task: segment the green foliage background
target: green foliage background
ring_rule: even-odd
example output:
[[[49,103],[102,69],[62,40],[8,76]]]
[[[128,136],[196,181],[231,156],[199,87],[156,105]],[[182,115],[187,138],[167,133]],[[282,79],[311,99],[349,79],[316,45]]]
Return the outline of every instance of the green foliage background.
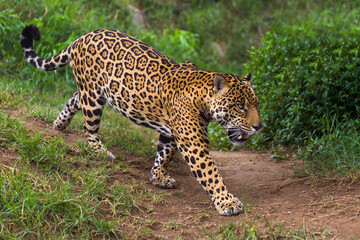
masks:
[[[360,21],[359,9],[350,10],[346,12],[342,9],[333,9],[332,11],[326,10],[320,13],[316,18],[310,17],[300,23],[292,25],[285,25],[272,29],[265,34],[259,47],[253,47],[250,52],[250,60],[246,66],[247,71],[253,71],[255,78],[254,84],[261,99],[264,114],[263,119],[266,124],[262,135],[285,144],[303,143],[309,138],[322,136],[331,132],[331,122],[335,121],[338,125],[358,125],[360,114],[360,85],[358,81],[360,76],[360,57],[359,52],[360,26],[356,24]]]

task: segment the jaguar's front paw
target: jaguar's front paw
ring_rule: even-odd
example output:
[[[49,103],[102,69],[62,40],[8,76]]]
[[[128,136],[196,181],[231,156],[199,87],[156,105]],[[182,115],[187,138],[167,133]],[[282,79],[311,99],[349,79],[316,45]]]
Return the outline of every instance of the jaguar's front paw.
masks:
[[[160,181],[156,179],[151,178],[150,180],[154,186],[161,188],[168,189],[172,189],[176,187],[176,183],[175,179],[174,179],[169,176],[165,178],[161,181]]]
[[[227,194],[229,195],[223,198],[225,200],[220,200],[222,199],[221,197],[217,203],[215,200],[215,206],[220,215],[227,216],[237,215],[244,212],[244,206],[242,202],[237,198],[230,194]]]

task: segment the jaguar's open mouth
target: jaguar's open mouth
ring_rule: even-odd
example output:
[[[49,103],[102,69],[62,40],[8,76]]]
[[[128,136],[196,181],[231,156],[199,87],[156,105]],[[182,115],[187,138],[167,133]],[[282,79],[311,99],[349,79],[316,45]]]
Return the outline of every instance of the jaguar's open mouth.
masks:
[[[249,137],[249,135],[245,133],[245,132],[240,129],[235,129],[237,130],[232,129],[230,130],[228,130],[228,136],[231,142],[235,145],[240,145],[244,143]]]

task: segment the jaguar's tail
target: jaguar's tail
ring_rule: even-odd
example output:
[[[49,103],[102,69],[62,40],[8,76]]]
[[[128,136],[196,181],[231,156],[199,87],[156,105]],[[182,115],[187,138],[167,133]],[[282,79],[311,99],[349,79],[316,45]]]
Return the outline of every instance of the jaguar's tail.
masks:
[[[53,57],[44,59],[38,56],[35,52],[33,48],[33,40],[39,41],[41,37],[40,38],[40,33],[38,28],[34,25],[27,25],[23,30],[20,36],[20,43],[23,50],[24,55],[27,61],[36,68],[40,70],[48,71],[55,70],[66,65],[70,62],[71,55],[70,50],[71,52],[71,45],[64,49],[60,53]]]

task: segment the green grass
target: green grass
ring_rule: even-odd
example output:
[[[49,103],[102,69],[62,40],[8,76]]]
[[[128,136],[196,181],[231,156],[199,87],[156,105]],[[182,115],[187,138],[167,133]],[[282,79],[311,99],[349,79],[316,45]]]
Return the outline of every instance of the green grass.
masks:
[[[21,123],[11,118],[10,114],[4,115],[0,108],[0,137],[1,135],[0,147],[2,147],[11,148],[13,143],[15,142],[16,136],[18,134],[22,134],[25,130]]]
[[[286,224],[282,222],[271,222],[266,219],[259,220],[258,217],[250,217],[246,212],[246,220],[235,222],[229,222],[228,224],[218,227],[219,233],[211,233],[206,229],[204,229],[205,232],[210,239],[216,240],[220,240],[224,239],[229,240],[241,240],[274,239],[304,239],[308,240],[319,239],[327,239],[327,236],[331,235],[331,231],[325,229],[319,232],[315,233],[312,232],[307,229],[307,226],[305,220],[300,227],[296,229],[286,226]]]
[[[101,216],[97,208],[96,203],[91,202],[85,194],[79,194],[75,193],[75,186],[60,178],[53,176],[45,178],[40,177],[38,172],[30,170],[28,164],[23,167],[17,167],[17,171],[14,173],[7,172],[5,175],[2,171],[0,182],[1,188],[1,215],[3,229],[1,233],[2,237],[12,237],[21,238],[25,237],[50,238],[61,235],[65,237],[76,236],[85,237],[91,233],[90,229],[99,230],[94,228],[97,219]],[[61,182],[54,187],[52,182]],[[74,234],[71,232],[78,232],[82,230],[81,234]]]
[[[125,184],[118,180],[109,183],[115,173],[121,171],[128,172],[129,170],[125,163],[112,163],[105,157],[89,155],[87,147],[80,143],[71,148],[65,144],[61,137],[47,137],[40,133],[31,134],[22,121],[5,114],[1,110],[0,115],[0,135],[5,139],[1,143],[0,148],[15,149],[19,154],[18,158],[0,166],[0,224],[2,228],[0,232],[0,238],[12,239],[31,238],[43,239],[56,238],[65,238],[88,239],[96,236],[113,237],[121,237],[127,235],[122,232],[117,223],[119,218],[131,215],[131,211],[138,208],[136,204],[137,198],[151,203],[162,196],[156,196],[140,183],[134,185],[130,183]]]
[[[16,118],[8,113],[9,111],[0,109],[0,149],[6,149],[18,153],[18,158],[0,165],[0,224],[2,228],[0,232],[0,238],[12,239],[33,238],[41,239],[58,238],[66,238],[87,239],[97,236],[122,238],[127,236],[119,228],[118,222],[120,218],[131,216],[131,211],[138,208],[136,204],[137,199],[151,203],[156,199],[162,198],[162,195],[156,196],[140,183],[135,184],[127,183],[117,180],[112,180],[115,173],[132,171],[124,162],[111,162],[105,156],[93,155],[91,150],[82,142],[77,142],[75,146],[67,146],[61,136],[49,137],[40,132],[31,132],[24,124],[25,117]],[[11,97],[12,91],[0,91],[1,98],[0,107],[17,106],[18,110],[26,111],[28,105]],[[29,114],[38,117],[44,114],[39,105],[39,111],[34,111]],[[145,156],[150,153],[139,152]],[[136,148],[132,148],[134,153]],[[130,136],[127,140],[131,141]]]
[[[299,154],[305,161],[303,172],[309,175],[321,177],[338,178],[344,179],[342,178],[359,179],[360,159],[360,136],[356,127],[339,129],[334,132],[326,135],[320,138],[313,139],[307,146],[305,150],[300,151]]]

